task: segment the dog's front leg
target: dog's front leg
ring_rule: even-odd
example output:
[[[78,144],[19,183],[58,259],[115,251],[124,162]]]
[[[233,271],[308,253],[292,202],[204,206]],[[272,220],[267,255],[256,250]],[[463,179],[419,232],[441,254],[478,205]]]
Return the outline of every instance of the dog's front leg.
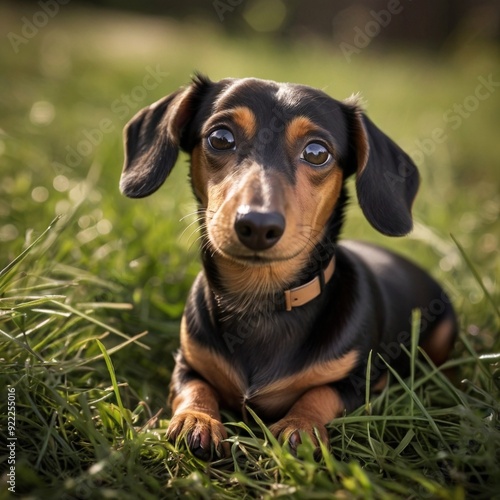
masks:
[[[167,431],[167,438],[174,443],[180,439],[185,439],[188,447],[196,457],[209,461],[213,456],[214,451],[219,456],[229,456],[229,444],[223,441],[227,438],[226,430],[222,424],[219,411],[218,396],[212,386],[200,378],[191,377],[187,380],[181,380],[185,378],[178,372],[182,370],[178,365],[174,372],[172,384],[171,403],[173,415]]]
[[[288,442],[293,452],[301,442],[300,433],[304,433],[310,436],[313,442],[318,444],[314,429],[316,429],[321,440],[327,447],[329,443],[328,434],[325,425],[343,412],[345,406],[340,395],[337,390],[325,385],[313,388],[304,393],[295,403],[284,417],[270,427],[271,432],[282,442]]]

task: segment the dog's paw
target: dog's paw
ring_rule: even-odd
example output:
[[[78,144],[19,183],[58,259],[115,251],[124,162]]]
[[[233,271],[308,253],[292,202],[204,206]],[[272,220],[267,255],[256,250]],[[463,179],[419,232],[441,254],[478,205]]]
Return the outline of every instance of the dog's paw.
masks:
[[[223,441],[227,438],[226,430],[221,422],[202,412],[194,411],[183,411],[174,415],[171,420],[167,432],[167,439],[172,442],[177,442],[181,439],[185,439],[187,446],[196,457],[206,461],[213,459],[215,454],[220,457],[224,457],[230,454],[229,444]]]
[[[328,447],[329,445],[329,439],[327,430],[325,426],[321,424],[313,422],[303,418],[291,417],[285,417],[274,424],[270,426],[270,430],[277,439],[282,443],[288,443],[292,452],[296,453],[297,448],[302,442],[301,433],[309,436],[312,441],[317,447],[317,451],[319,452],[319,443],[316,434],[318,434],[320,441]]]

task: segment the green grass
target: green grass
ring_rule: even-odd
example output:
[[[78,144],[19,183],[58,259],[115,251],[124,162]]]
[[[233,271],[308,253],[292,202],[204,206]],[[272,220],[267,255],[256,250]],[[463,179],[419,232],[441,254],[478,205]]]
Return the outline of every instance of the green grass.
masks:
[[[500,75],[494,47],[462,45],[439,57],[407,52],[378,52],[371,46],[347,64],[335,45],[299,40],[287,47],[256,36],[253,40],[227,39],[205,24],[178,25],[173,22],[90,13],[67,8],[16,54],[7,42],[1,45],[0,202],[0,357],[1,469],[0,498],[7,497],[7,387],[16,388],[16,493],[31,498],[251,498],[256,497],[321,498],[494,498],[500,490],[499,368],[500,352],[498,303],[500,182],[498,127],[500,100],[494,92],[455,131],[446,124],[442,114],[474,93],[480,76]],[[182,157],[162,191],[140,202],[122,198],[117,188],[122,161],[121,128],[137,110],[184,84],[196,68],[215,79],[227,76],[255,76],[320,86],[339,99],[361,90],[373,120],[411,153],[437,127],[444,128],[448,137],[419,165],[423,182],[415,207],[416,230],[406,239],[389,239],[377,234],[365,222],[353,198],[344,235],[369,239],[403,252],[433,272],[453,298],[461,323],[460,337],[448,367],[456,373],[452,381],[413,353],[414,376],[400,381],[394,373],[391,386],[360,409],[330,424],[331,450],[315,463],[311,443],[304,443],[296,458],[274,441],[256,415],[244,424],[237,415],[227,414],[232,457],[209,465],[170,445],[165,438],[169,415],[165,405],[184,300],[200,265],[190,217],[183,218],[195,209],[186,177],[186,157]],[[105,131],[86,157],[65,166],[67,147],[76,149],[106,119]],[[152,67],[166,73],[156,88],[140,93],[123,109],[122,94],[130,95]],[[23,14],[3,9],[0,16],[14,30]]]

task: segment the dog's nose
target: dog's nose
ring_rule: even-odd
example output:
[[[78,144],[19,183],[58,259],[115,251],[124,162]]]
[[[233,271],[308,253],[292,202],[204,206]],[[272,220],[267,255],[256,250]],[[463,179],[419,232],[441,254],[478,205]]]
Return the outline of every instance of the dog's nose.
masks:
[[[238,213],[236,219],[234,227],[240,241],[243,244],[248,248],[255,251],[261,251],[269,249],[279,241],[285,230],[285,219],[283,215],[277,212],[260,212],[251,211],[243,213]]]

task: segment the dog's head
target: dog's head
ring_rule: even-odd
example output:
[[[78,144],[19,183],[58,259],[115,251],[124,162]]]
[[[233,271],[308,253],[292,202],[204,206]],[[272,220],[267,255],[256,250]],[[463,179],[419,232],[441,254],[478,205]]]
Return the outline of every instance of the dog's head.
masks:
[[[213,82],[203,77],[196,77],[188,87],[179,90],[141,111],[130,121],[125,130],[126,156],[121,181],[122,192],[129,197],[144,197],[156,191],[170,174],[181,148],[191,154],[191,177],[193,189],[201,208],[206,210],[206,226],[209,243],[214,250],[235,261],[257,263],[289,260],[301,254],[306,255],[322,237],[326,223],[333,214],[345,177],[355,173],[358,199],[366,218],[379,232],[394,236],[407,234],[412,228],[411,206],[418,187],[418,173],[411,159],[367,118],[354,100],[336,101],[321,91],[300,85],[284,84],[255,79],[229,79]]]

